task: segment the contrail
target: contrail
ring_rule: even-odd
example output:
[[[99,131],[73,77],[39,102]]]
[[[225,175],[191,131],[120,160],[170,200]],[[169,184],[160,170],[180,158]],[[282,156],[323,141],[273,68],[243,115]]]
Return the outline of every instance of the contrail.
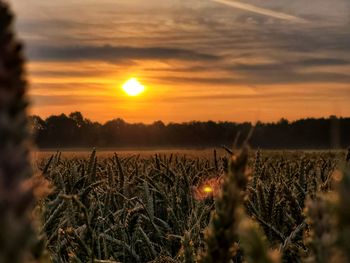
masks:
[[[304,19],[291,15],[280,12],[275,11],[259,7],[249,4],[236,1],[236,0],[232,1],[226,0],[212,0],[212,1],[226,5],[236,8],[240,9],[245,10],[259,14],[275,18],[283,20],[286,20],[294,22],[303,23],[307,23],[308,21]]]

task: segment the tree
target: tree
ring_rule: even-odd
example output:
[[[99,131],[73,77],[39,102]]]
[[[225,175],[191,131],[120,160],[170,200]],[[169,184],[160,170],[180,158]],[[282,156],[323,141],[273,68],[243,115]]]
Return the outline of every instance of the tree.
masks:
[[[250,123],[216,122],[212,121],[202,122],[195,121],[186,123],[174,123],[164,124],[161,120],[148,125],[140,123],[130,124],[119,118],[107,122],[102,124],[85,119],[80,112],[73,112],[68,117],[63,114],[56,116],[51,116],[44,121],[39,117],[35,116],[31,117],[32,125],[36,131],[39,145],[45,147],[72,147],[76,146],[85,147],[179,147],[219,147],[223,145],[231,146],[233,142],[237,142],[237,146],[242,144],[254,126]],[[336,118],[337,124],[337,130],[333,129],[334,117],[326,119],[303,119],[292,122],[282,119],[276,123],[267,123],[257,122],[250,143],[251,147],[280,149],[291,148],[331,148],[332,144],[332,137],[336,133],[340,146],[345,147],[350,144],[350,118]]]
[[[81,112],[76,111],[78,112],[74,112],[69,115],[69,119],[70,118],[75,121],[76,125],[80,128],[80,127],[84,126],[85,122],[83,115],[82,116]]]

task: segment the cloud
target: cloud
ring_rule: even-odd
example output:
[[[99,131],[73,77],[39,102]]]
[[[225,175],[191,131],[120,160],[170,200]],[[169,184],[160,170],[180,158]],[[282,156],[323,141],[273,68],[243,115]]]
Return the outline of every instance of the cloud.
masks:
[[[99,96],[97,97],[93,95],[78,95],[80,96],[72,95],[35,95],[34,99],[34,103],[38,106],[64,106],[68,105],[87,104],[94,104],[119,103],[123,102],[123,100],[117,100],[116,98],[112,98],[108,96]]]
[[[191,84],[200,86],[203,85],[210,85],[213,87],[223,86],[248,85],[270,85],[291,84],[322,83],[345,84],[350,84],[350,74],[334,73],[321,73],[317,72],[309,73],[305,73],[292,70],[282,69],[265,69],[259,67],[259,70],[256,69],[252,70],[241,69],[235,68],[228,71],[232,75],[238,77],[202,77],[180,76],[155,77],[153,81],[157,81],[164,84],[175,85],[182,85]]]
[[[307,59],[298,61],[293,63],[294,65],[305,66],[333,66],[346,65],[350,65],[350,61],[345,59],[335,58],[310,58],[312,59]]]
[[[298,70],[302,68],[308,67],[319,66],[341,66],[350,65],[350,60],[335,58],[310,58],[308,59],[302,59],[294,61],[286,61],[274,63],[269,63],[249,64],[237,63],[228,67],[229,70],[240,71],[260,71],[264,72],[269,71],[274,71],[278,72],[282,70]]]
[[[44,46],[28,47],[28,55],[31,60],[36,61],[83,61],[90,60],[114,62],[116,61],[132,59],[165,59],[188,60],[211,61],[220,59],[219,57],[214,55],[199,52],[186,49],[167,47],[147,47],[143,48],[139,47],[113,46],[106,45],[104,46],[74,46],[64,47]]]
[[[116,103],[102,96],[117,96],[109,88],[117,88],[128,74],[137,74],[150,88],[150,94],[167,100],[164,106],[169,106],[169,115],[182,108],[184,112],[191,111],[191,119],[202,98],[205,102],[202,116],[206,117],[210,112],[231,118],[233,108],[248,107],[248,103],[239,104],[240,100],[251,98],[250,108],[267,110],[277,104],[271,102],[258,106],[256,102],[262,102],[275,97],[281,100],[276,116],[290,108],[292,113],[303,106],[290,107],[290,98],[296,101],[305,101],[306,96],[311,103],[304,107],[313,108],[312,99],[322,101],[317,111],[322,115],[333,102],[349,113],[347,101],[350,97],[350,70],[349,0],[308,0],[307,5],[304,0],[285,1],[277,0],[208,0],[204,1],[142,0],[100,0],[74,1],[73,6],[70,0],[55,1],[33,0],[14,0],[19,8],[17,25],[20,37],[25,40],[30,61],[29,73],[31,78],[33,98],[50,111],[50,104],[71,105],[91,105],[94,101],[113,110]],[[245,95],[243,87],[255,86],[262,95]],[[168,94],[177,94],[181,99],[167,99]],[[322,85],[328,86],[322,96],[318,94]],[[341,104],[333,101],[338,96],[344,98]],[[309,90],[310,94],[299,93],[298,90]],[[212,111],[208,110],[208,103],[214,104]],[[348,88],[342,91],[336,90],[339,86]],[[266,89],[274,88],[269,94],[265,95]],[[210,93],[206,99],[202,97],[204,93]],[[81,102],[76,94],[82,94]],[[301,23],[306,19],[311,23]],[[92,111],[97,108],[89,106]],[[230,96],[230,92],[238,93]],[[48,98],[43,95],[56,97]],[[187,106],[183,107],[182,100]],[[227,103],[226,108],[221,105]]]
[[[270,17],[293,22],[303,23],[307,23],[308,21],[302,18],[280,12],[275,11],[259,7],[249,4],[236,1],[220,0],[213,0],[211,1],[229,6],[240,9],[263,15]]]

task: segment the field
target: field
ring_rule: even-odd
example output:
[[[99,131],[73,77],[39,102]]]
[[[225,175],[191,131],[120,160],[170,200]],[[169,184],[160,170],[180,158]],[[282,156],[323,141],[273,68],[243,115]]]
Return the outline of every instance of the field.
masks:
[[[250,148],[275,149],[345,149],[350,143],[349,74],[350,58],[344,55],[348,49],[349,14],[343,1],[332,1],[331,9],[325,1],[309,1],[307,6],[299,1],[246,1],[211,0],[205,1],[142,0],[128,1],[46,1],[0,0],[0,263],[269,263],[350,263],[350,150],[304,151],[254,150]],[[162,147],[204,147],[202,149],[158,149]],[[233,143],[234,148],[204,149]],[[19,18],[16,23],[8,2],[14,7]],[[59,147],[83,147],[59,151]],[[41,151],[37,148],[51,148],[55,150]],[[84,147],[102,147],[87,151]],[[141,151],[141,147],[155,147]]]
[[[35,153],[37,170],[52,184],[52,192],[41,201],[38,208],[42,221],[41,233],[44,237],[45,246],[53,262],[284,262],[345,262],[348,237],[340,229],[348,231],[348,215],[345,211],[350,200],[349,192],[342,191],[342,184],[348,184],[349,178],[335,171],[342,168],[346,153],[340,151],[328,152],[308,152],[249,151],[244,149],[232,155],[225,150],[177,151],[173,155],[169,150],[157,154],[151,150],[138,154],[130,151],[118,153],[106,152],[99,154],[95,150],[87,156],[85,152],[53,153]]]

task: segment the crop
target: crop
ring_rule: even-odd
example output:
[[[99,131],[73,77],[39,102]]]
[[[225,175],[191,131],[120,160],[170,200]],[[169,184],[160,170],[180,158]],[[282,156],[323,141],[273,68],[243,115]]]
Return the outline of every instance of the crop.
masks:
[[[29,261],[30,255],[29,251],[35,239],[30,214],[34,206],[34,189],[37,184],[34,180],[30,180],[32,174],[32,170],[29,157],[29,149],[30,139],[27,123],[26,108],[28,103],[25,95],[26,89],[24,66],[22,54],[22,46],[17,40],[12,31],[13,16],[7,5],[0,1],[0,207],[1,211],[0,216],[0,262],[21,262],[25,259]]]
[[[315,215],[311,208],[316,206],[316,213],[321,210],[326,223],[336,239],[337,227],[336,223],[327,223],[329,213],[335,213],[335,205],[321,205],[319,196],[326,196],[335,186],[333,175],[342,156],[334,153],[265,153],[257,151],[255,156],[249,156],[246,150],[240,153],[218,157],[216,153],[212,158],[199,158],[174,155],[156,155],[148,157],[132,156],[114,156],[98,158],[95,149],[87,159],[79,158],[65,159],[59,152],[46,159],[41,160],[38,165],[46,179],[52,183],[54,191],[40,203],[43,217],[42,231],[47,237],[47,246],[54,262],[87,262],[92,259],[96,262],[157,262],[241,262],[258,262],[256,258],[262,258],[261,262],[300,262],[310,260],[318,253],[326,251],[315,248],[313,241],[325,240],[312,233],[318,228],[312,220]],[[339,219],[347,216],[339,212]],[[347,221],[342,221],[340,225],[345,225]],[[325,222],[314,221],[319,225]]]

